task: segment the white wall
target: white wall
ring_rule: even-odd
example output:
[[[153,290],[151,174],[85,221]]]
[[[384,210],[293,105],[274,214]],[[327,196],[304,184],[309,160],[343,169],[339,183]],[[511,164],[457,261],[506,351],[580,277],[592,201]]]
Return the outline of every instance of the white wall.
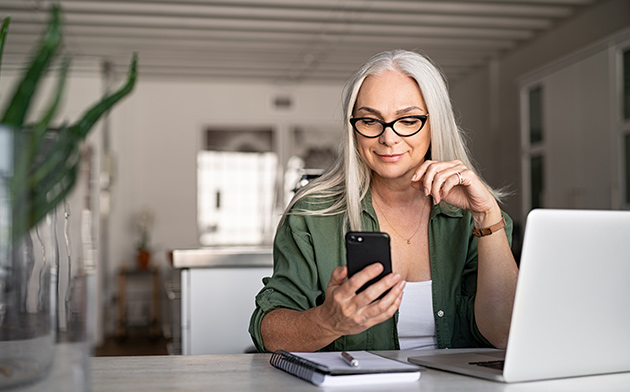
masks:
[[[506,56],[495,59],[490,65],[451,87],[451,93],[456,107],[461,113],[463,128],[473,129],[473,157],[479,162],[484,177],[494,186],[508,185],[515,193],[506,200],[504,207],[510,215],[518,221],[521,213],[520,177],[519,91],[518,78],[623,29],[630,26],[630,2],[626,0],[607,0],[587,8],[571,19]]]

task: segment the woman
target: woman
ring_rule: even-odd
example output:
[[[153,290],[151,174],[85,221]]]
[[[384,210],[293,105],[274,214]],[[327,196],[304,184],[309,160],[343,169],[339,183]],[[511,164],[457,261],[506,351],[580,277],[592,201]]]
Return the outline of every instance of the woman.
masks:
[[[500,194],[487,186],[473,169],[454,117],[444,78],[428,59],[414,52],[397,50],[376,55],[355,73],[344,91],[345,139],[342,154],[331,170],[298,192],[287,209],[278,229],[274,244],[274,275],[264,280],[265,286],[258,295],[250,326],[250,333],[259,351],[363,350],[492,346],[501,348],[506,346],[518,270],[510,249],[512,220],[501,211],[497,202]],[[348,230],[387,231],[391,238],[393,272],[357,295],[356,290],[380,273],[383,267],[377,262],[348,279],[343,238]]]

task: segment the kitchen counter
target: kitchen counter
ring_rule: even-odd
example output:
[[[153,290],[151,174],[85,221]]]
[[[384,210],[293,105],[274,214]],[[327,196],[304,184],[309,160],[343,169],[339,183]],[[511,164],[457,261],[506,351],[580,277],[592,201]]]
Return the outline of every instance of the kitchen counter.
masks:
[[[263,267],[269,267],[273,266],[272,247],[206,247],[208,248],[190,249],[179,249],[173,251],[173,266],[176,268],[221,268],[225,267],[232,268]]]

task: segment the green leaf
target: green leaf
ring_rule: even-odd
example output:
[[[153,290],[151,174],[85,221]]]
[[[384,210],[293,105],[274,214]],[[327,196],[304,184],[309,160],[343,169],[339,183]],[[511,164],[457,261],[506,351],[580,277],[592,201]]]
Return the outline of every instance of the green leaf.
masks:
[[[42,118],[33,128],[27,132],[21,132],[15,136],[21,138],[19,147],[20,155],[15,157],[16,161],[14,176],[17,178],[26,178],[31,167],[37,161],[37,157],[43,155],[44,151],[42,151],[45,139],[45,134],[59,106],[63,94],[68,72],[70,65],[70,57],[65,57],[60,69],[55,94],[48,109]]]
[[[132,91],[137,77],[137,53],[133,53],[132,60],[128,73],[128,77],[126,83],[117,91],[104,98],[97,104],[88,110],[78,122],[73,125],[73,126],[84,138],[99,118],[116,103]]]
[[[8,29],[8,26],[10,22],[10,18],[6,17],[3,21],[2,25],[0,28],[0,66],[2,63],[2,58],[3,52],[6,33]]]
[[[40,79],[54,57],[61,43],[60,18],[60,8],[57,6],[53,6],[51,20],[46,33],[27,71],[24,75],[6,109],[0,123],[19,129],[23,124],[32,99],[34,95]]]
[[[78,149],[80,139],[75,135],[71,134],[70,129],[65,132],[60,133],[57,140],[53,145],[49,154],[42,163],[34,167],[30,174],[28,181],[29,187],[41,191],[47,191],[49,187],[54,186],[55,181],[53,176],[62,175],[67,166],[67,162],[73,159],[78,159],[73,156]],[[52,182],[49,178],[53,178]]]
[[[33,133],[34,138],[41,141],[53,118],[56,113],[62,98],[65,88],[67,77],[71,62],[71,58],[67,55],[63,60],[60,70],[54,95],[49,108],[46,113],[34,128]]]
[[[57,177],[54,187],[45,192],[31,193],[27,199],[23,199],[23,203],[14,204],[13,213],[12,237],[14,242],[30,231],[29,230],[35,226],[66,197],[75,185],[78,175],[79,164],[77,159],[76,163],[66,169],[63,174]]]
[[[40,220],[56,207],[57,203],[71,191],[72,187],[65,187],[66,182],[73,185],[74,181],[68,181],[67,178],[73,178],[71,173],[80,163],[79,146],[80,136],[72,133],[66,126],[55,137],[51,144],[40,150],[36,160],[29,165],[26,175],[13,177],[12,192],[13,208],[13,240],[18,240],[30,229],[38,224]],[[31,131],[16,133],[16,152],[25,144],[21,140],[27,141]]]
[[[15,168],[11,182],[12,218],[12,239],[14,243],[34,227],[71,192],[77,180],[80,166],[80,144],[88,134],[100,117],[133,90],[137,75],[137,53],[133,54],[126,83],[118,90],[106,96],[86,111],[79,121],[70,126],[64,126],[53,139],[46,142],[50,125],[60,104],[70,64],[69,58],[64,59],[59,75],[58,81],[48,108],[43,117],[31,128],[24,127],[24,120],[42,75],[46,72],[61,43],[60,8],[54,5],[49,27],[27,71],[19,83],[0,122],[10,127],[14,135],[14,152]]]

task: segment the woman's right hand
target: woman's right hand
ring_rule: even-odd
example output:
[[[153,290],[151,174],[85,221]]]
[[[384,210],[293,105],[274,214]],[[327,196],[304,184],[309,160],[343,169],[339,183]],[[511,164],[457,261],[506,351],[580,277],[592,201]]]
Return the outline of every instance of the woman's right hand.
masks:
[[[379,275],[383,268],[382,264],[376,263],[366,267],[351,278],[346,280],[348,274],[346,266],[338,267],[333,270],[326,292],[326,298],[322,305],[302,311],[285,308],[274,309],[264,316],[261,322],[261,334],[266,349],[270,351],[281,349],[288,351],[316,351],[328,345],[341,336],[359,333],[392,317],[399,308],[405,283],[398,274],[389,274],[357,295],[356,291],[366,283]],[[392,289],[382,299],[377,298],[388,289]]]
[[[356,292],[366,283],[379,275],[383,269],[382,263],[375,263],[368,266],[350,278],[346,280],[348,274],[347,266],[338,267],[333,270],[330,281],[327,287],[325,302],[319,307],[325,324],[321,327],[329,328],[329,333],[339,336],[357,334],[392,317],[400,305],[405,284],[400,275],[396,273],[390,273],[358,294]],[[391,289],[387,295],[377,300],[387,289]]]

